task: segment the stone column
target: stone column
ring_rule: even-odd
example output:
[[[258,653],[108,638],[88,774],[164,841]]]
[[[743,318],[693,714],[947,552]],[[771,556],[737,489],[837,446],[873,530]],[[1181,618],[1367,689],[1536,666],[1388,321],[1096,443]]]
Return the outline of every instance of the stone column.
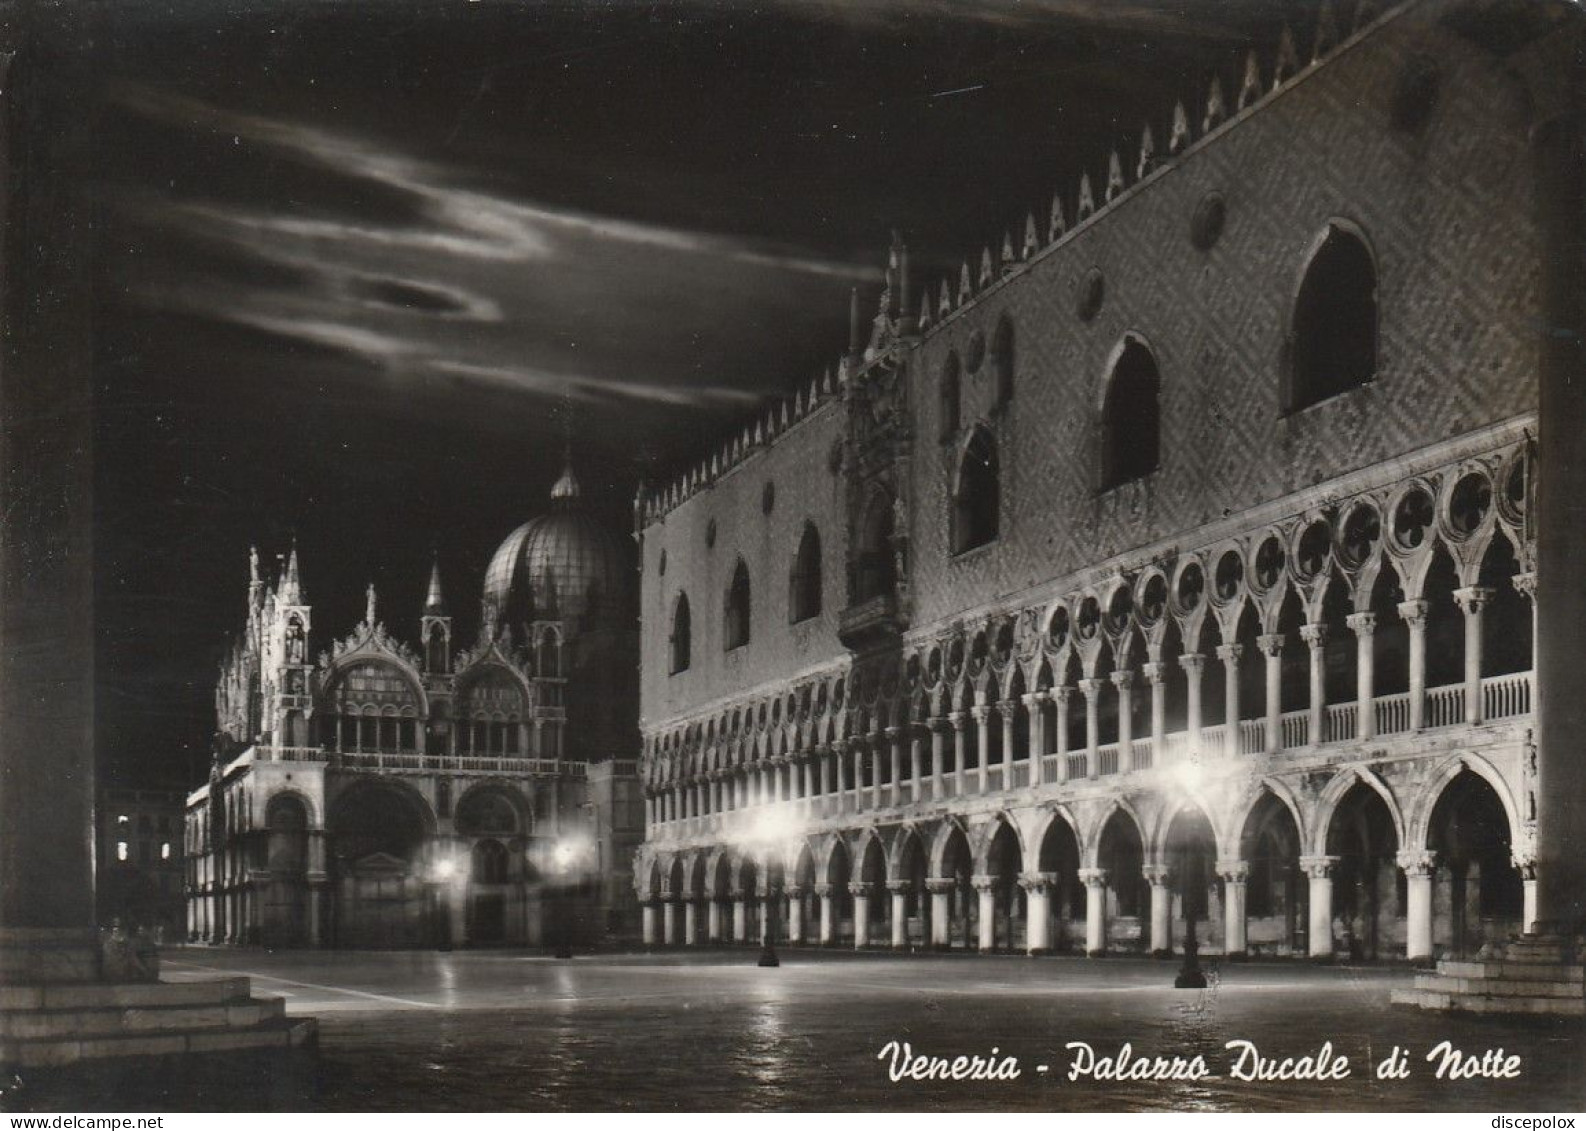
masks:
[[[1171,869],[1164,865],[1144,865],[1143,873],[1150,886],[1150,945],[1152,955],[1159,957],[1172,954],[1171,921]]]
[[[1045,720],[1043,704],[1043,692],[1024,693],[1021,700],[1026,710],[1029,726],[1028,758],[1029,762],[1029,785],[1036,786],[1043,784],[1044,774],[1044,756],[1046,747]]]
[[[1052,877],[1044,873],[1029,873],[1020,877],[1019,884],[1026,893],[1027,916],[1026,923],[1026,951],[1032,955],[1047,954],[1051,950],[1050,927],[1050,892]]]
[[[818,767],[818,794],[824,800],[832,792],[830,781],[830,758],[826,749],[822,748],[815,751],[813,757]]]
[[[1425,850],[1401,850],[1397,855],[1397,862],[1406,874],[1407,913],[1406,958],[1412,961],[1431,959],[1433,952],[1432,885],[1435,868],[1435,853]]]
[[[745,895],[740,891],[734,891],[733,895],[732,930],[732,938],[734,942],[741,943],[749,941],[748,930],[747,901]]]
[[[996,949],[995,909],[995,878],[987,875],[978,875],[972,878],[972,886],[977,893],[979,926],[976,942],[976,949],[984,953]]]
[[[1113,673],[1111,679],[1117,689],[1118,701],[1118,764],[1120,772],[1125,772],[1135,769],[1133,757],[1132,704],[1132,690],[1134,674],[1131,670],[1118,670]]]
[[[1057,764],[1057,780],[1060,785],[1068,780],[1068,734],[1070,689],[1065,685],[1053,686],[1049,693],[1054,700],[1056,719],[1056,731],[1054,744]]]
[[[903,795],[902,750],[905,732],[899,727],[887,727],[885,732],[890,752],[890,784],[891,802],[894,807],[903,803]],[[878,809],[880,806],[880,789],[878,776],[876,797]]]
[[[1098,868],[1079,869],[1078,878],[1086,885],[1086,951],[1088,956],[1097,956],[1105,953],[1106,937],[1106,872]]]
[[[657,910],[655,900],[646,900],[643,905],[642,929],[643,935],[643,941],[646,946],[657,945]]]
[[[977,791],[983,794],[988,792],[989,764],[990,758],[989,729],[990,708],[984,705],[975,705],[970,712],[976,727],[977,743]]]
[[[819,902],[819,915],[818,942],[823,946],[832,946],[836,938],[836,918],[833,898],[835,886],[828,883],[816,883],[812,889]]]
[[[944,718],[934,718],[929,721],[932,750],[931,761],[932,765],[933,799],[941,800],[944,788],[944,771],[946,735],[949,724]]]
[[[869,945],[870,923],[869,909],[870,899],[867,887],[860,886],[853,897],[854,909],[854,949],[863,949]]]
[[[1006,790],[1012,788],[1015,745],[1015,730],[1017,701],[1010,698],[999,701],[996,705],[1003,731],[1002,754],[1002,788]]]
[[[864,787],[863,780],[863,761],[865,750],[868,744],[863,740],[857,739],[850,743],[853,807],[856,812],[862,808]]]
[[[923,792],[923,784],[927,774],[927,763],[925,755],[925,738],[926,730],[917,724],[909,728],[912,779],[910,801],[917,802],[921,799]]]
[[[1202,741],[1202,676],[1205,657],[1199,653],[1184,653],[1179,658],[1179,664],[1186,674],[1187,688],[1187,726],[1191,751],[1199,751]]]
[[[949,895],[955,883],[950,879],[927,879],[926,886],[931,898],[931,913],[930,917],[931,945],[939,949],[947,949],[951,944],[951,925],[949,913]]]
[[[1332,922],[1332,887],[1331,870],[1338,856],[1302,856],[1299,861],[1309,878],[1309,955],[1314,958],[1330,958],[1333,953]]]
[[[893,882],[888,885],[891,902],[891,946],[895,949],[906,949],[908,944],[907,925],[907,895],[911,886],[905,882]]]
[[[688,946],[698,945],[698,902],[692,899],[688,899],[683,902],[684,918],[684,944]]]
[[[1218,873],[1224,882],[1224,899],[1225,957],[1243,957],[1247,950],[1247,926],[1246,901],[1249,864],[1241,860],[1221,860],[1216,863]]]
[[[805,931],[803,915],[804,908],[803,904],[804,888],[797,885],[791,885],[786,889],[788,900],[788,911],[787,920],[789,941],[793,943],[803,943]]]
[[[1240,691],[1240,664],[1244,649],[1242,644],[1219,644],[1215,652],[1224,665],[1225,701],[1225,756],[1236,757],[1240,754],[1240,720],[1241,714]]]
[[[1346,617],[1346,623],[1356,636],[1357,670],[1357,705],[1356,738],[1363,741],[1375,738],[1374,632],[1376,625],[1376,615],[1370,612],[1356,612]]]
[[[712,898],[707,901],[707,940],[712,943],[719,943],[722,938],[722,909],[719,899]]]
[[[1166,701],[1163,662],[1151,661],[1142,665],[1142,672],[1150,686],[1151,702],[1151,742],[1153,767],[1160,767],[1164,764],[1165,746],[1165,713]]]
[[[1529,858],[1524,858],[1513,861],[1522,875],[1523,892],[1522,933],[1530,934],[1535,932],[1537,928],[1538,885],[1536,860]]]
[[[1402,602],[1397,607],[1398,613],[1408,627],[1409,705],[1409,727],[1411,731],[1418,731],[1424,727],[1424,716],[1426,685],[1425,662],[1425,633],[1430,603],[1419,599]]]
[[[663,896],[663,943],[668,946],[675,945],[677,938],[677,899],[672,896]],[[459,902],[453,899],[453,903]]]
[[[1465,614],[1464,666],[1465,670],[1465,704],[1466,722],[1473,726],[1483,723],[1484,709],[1482,690],[1483,611],[1496,592],[1493,588],[1476,586],[1456,590],[1453,595]]]
[[[1099,766],[1098,748],[1099,744],[1099,690],[1101,685],[1099,680],[1087,678],[1079,681],[1078,686],[1085,699],[1087,744],[1086,753],[1086,777],[1092,779],[1098,776]]]
[[[1281,658],[1284,645],[1284,637],[1280,632],[1258,636],[1257,643],[1265,658],[1265,699],[1266,753],[1277,754],[1282,748],[1281,715],[1282,711],[1281,692]]]
[[[807,751],[803,751],[801,757],[803,781],[803,801],[802,810],[808,815],[812,810],[816,793],[815,766],[815,757]]]
[[[1309,746],[1319,746],[1325,741],[1325,645],[1328,634],[1328,626],[1323,623],[1301,625],[1300,633],[1308,649],[1309,665],[1308,742]]]
[[[966,752],[963,738],[967,717],[963,711],[949,713],[948,719],[952,727],[955,762],[955,773],[958,793],[961,797],[967,791],[967,782],[965,774]]]

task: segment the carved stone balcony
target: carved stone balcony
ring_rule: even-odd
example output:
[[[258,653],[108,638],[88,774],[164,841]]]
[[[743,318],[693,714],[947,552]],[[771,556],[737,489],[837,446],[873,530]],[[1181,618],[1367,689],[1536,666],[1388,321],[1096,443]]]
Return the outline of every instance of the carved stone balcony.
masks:
[[[842,611],[839,618],[838,635],[844,646],[856,651],[866,651],[896,643],[907,626],[907,615],[895,594],[882,594],[850,606]]]

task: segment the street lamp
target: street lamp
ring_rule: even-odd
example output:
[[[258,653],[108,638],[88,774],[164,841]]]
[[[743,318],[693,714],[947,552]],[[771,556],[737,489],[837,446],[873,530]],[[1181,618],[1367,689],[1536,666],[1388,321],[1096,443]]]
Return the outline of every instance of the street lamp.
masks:
[[[1183,963],[1174,981],[1175,988],[1203,989],[1207,987],[1207,978],[1199,966],[1194,903],[1191,898],[1191,880],[1188,866],[1189,854],[1186,848],[1180,863],[1180,870],[1184,877],[1183,900],[1186,923]],[[1199,793],[1203,775],[1198,752],[1174,766],[1174,774],[1186,793]]]
[[[553,957],[560,959],[572,959],[572,899],[570,893],[570,879],[579,862],[588,853],[588,842],[581,837],[566,837],[557,841],[552,851],[552,859],[562,905],[557,929]]]
[[[784,848],[793,835],[794,829],[790,813],[781,804],[770,804],[756,814],[744,840],[746,847],[762,849],[766,862],[767,907],[763,946],[757,962],[760,967],[777,967],[781,964],[774,945],[779,929],[778,914],[780,897],[772,882],[771,862],[777,852]]]
[[[451,919],[451,889],[462,881],[456,857],[448,853],[437,857],[431,863],[431,879],[435,886],[439,921],[436,932],[438,951],[450,951],[453,946]]]

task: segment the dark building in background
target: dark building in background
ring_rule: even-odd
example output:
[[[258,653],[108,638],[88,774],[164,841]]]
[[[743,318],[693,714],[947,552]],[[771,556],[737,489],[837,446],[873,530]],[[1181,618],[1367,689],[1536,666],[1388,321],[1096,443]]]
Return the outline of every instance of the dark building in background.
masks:
[[[184,790],[105,786],[99,792],[96,896],[100,926],[146,931],[160,941],[178,941],[183,937],[185,920],[184,872],[184,822],[185,794]]]
[[[552,489],[549,511],[512,532],[496,553],[484,579],[480,638],[459,648],[437,566],[424,605],[411,619],[418,644],[405,644],[381,616],[371,585],[363,623],[316,654],[311,605],[294,547],[277,579],[266,580],[253,554],[245,628],[222,665],[217,694],[217,750],[209,782],[187,797],[188,934],[195,939],[283,946],[381,947],[592,942],[637,930],[629,861],[643,833],[634,759],[637,744],[636,635],[629,555],[624,541],[585,513],[578,483],[569,467]]]

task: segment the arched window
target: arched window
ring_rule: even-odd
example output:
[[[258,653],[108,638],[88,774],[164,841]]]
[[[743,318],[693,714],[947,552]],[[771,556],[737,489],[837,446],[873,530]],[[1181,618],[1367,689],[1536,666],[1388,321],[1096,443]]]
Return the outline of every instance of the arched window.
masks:
[[[1377,316],[1376,271],[1370,252],[1358,236],[1334,225],[1309,263],[1295,305],[1290,346],[1289,384],[1286,411],[1299,410],[1369,382],[1376,371]]]
[[[1013,324],[1004,316],[998,321],[991,349],[991,357],[996,385],[996,402],[998,406],[1005,406],[1011,402],[1014,396],[1015,346]]]
[[[960,364],[957,354],[952,352],[944,364],[940,379],[939,397],[940,403],[940,436],[945,441],[956,437],[960,424]]]
[[[986,544],[999,537],[1000,491],[998,458],[994,439],[986,428],[977,428],[965,448],[960,461],[953,499],[952,532],[953,553],[957,554]]]
[[[501,884],[507,882],[509,866],[509,852],[500,842],[493,840],[482,840],[475,845],[472,854],[472,880],[477,883],[486,884]]]
[[[894,506],[889,495],[878,492],[871,497],[861,527],[855,579],[854,600],[856,604],[878,597],[893,595],[896,587],[896,566],[892,542],[895,527]]]
[[[737,563],[726,595],[724,614],[724,637],[726,650],[732,650],[747,644],[750,639],[750,625],[751,595],[749,574],[745,564],[740,557]]]
[[[1106,490],[1147,475],[1158,469],[1160,456],[1160,381],[1156,361],[1149,348],[1138,339],[1130,338],[1115,364],[1109,380],[1103,408],[1101,447],[1102,466],[1101,489]]]
[[[448,669],[445,633],[440,624],[431,623],[426,644],[426,667],[428,671],[436,673],[446,673]]]
[[[687,670],[691,662],[691,617],[688,599],[685,594],[680,593],[675,604],[670,641],[670,673],[675,674]]]
[[[805,523],[798,547],[790,579],[789,614],[790,623],[796,623],[819,615],[822,605],[821,543],[814,523]]]

